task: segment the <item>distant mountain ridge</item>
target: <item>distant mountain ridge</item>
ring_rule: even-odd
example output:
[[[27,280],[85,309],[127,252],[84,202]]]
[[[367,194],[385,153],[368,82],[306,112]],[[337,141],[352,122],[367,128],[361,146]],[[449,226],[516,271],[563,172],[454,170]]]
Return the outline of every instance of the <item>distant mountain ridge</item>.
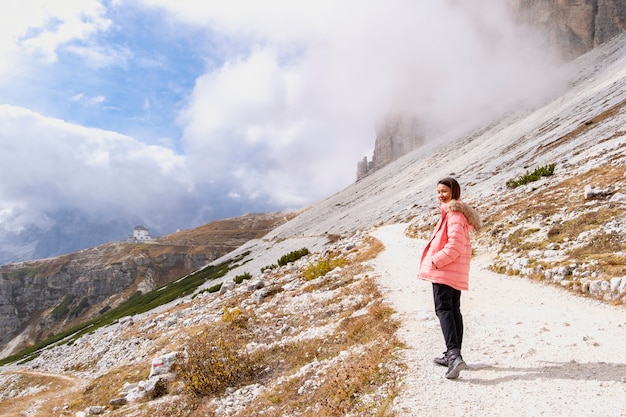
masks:
[[[96,246],[105,242],[117,242],[124,241],[135,225],[142,223],[139,218],[119,218],[106,221],[95,221],[88,218],[79,209],[66,208],[47,214],[49,226],[45,227],[32,225],[18,232],[5,232],[0,238],[0,265],[27,260],[39,259],[68,254],[79,250]],[[157,229],[153,233],[159,234]]]
[[[1,356],[47,337],[49,333],[59,332],[77,322],[82,322],[98,314],[104,308],[110,308],[124,301],[136,291],[146,292],[198,269],[249,241],[261,237],[274,228],[290,219],[294,215],[282,213],[248,214],[248,215],[212,222],[194,229],[184,230],[152,240],[148,243],[129,243],[123,242],[109,243],[61,256],[0,266],[0,354],[6,344],[18,333],[22,335]]]

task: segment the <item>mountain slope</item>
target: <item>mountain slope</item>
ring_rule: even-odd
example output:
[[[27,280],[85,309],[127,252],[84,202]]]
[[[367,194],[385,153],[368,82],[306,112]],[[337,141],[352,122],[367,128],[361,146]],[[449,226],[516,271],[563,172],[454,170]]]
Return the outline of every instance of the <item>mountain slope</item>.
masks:
[[[525,108],[470,134],[452,134],[425,145],[336,194],[302,211],[299,215],[260,238],[251,240],[213,263],[242,257],[220,281],[227,283],[248,271],[253,279],[220,294],[207,292],[208,283],[194,295],[96,330],[71,344],[62,343],[42,351],[30,362],[18,366],[83,377],[92,381],[82,394],[65,400],[71,412],[102,404],[119,395],[123,386],[144,383],[151,359],[175,352],[194,352],[198,340],[218,341],[221,336],[233,334],[244,338],[246,352],[263,355],[257,379],[237,381],[216,395],[187,396],[178,375],[168,387],[170,395],[151,402],[133,402],[119,408],[109,406],[110,416],[247,415],[342,415],[377,416],[427,414],[429,409],[394,409],[389,398],[399,397],[398,405],[412,406],[408,399],[445,400],[432,409],[445,410],[450,398],[465,398],[453,410],[463,415],[482,415],[490,411],[477,409],[484,400],[497,411],[521,416],[533,413],[522,400],[534,397],[544,413],[574,414],[582,407],[589,414],[618,415],[623,409],[623,332],[604,328],[605,316],[615,311],[616,323],[622,323],[623,307],[583,299],[562,290],[487,272],[479,268],[472,271],[478,290],[468,312],[468,362],[483,361],[492,369],[463,375],[457,384],[450,385],[430,364],[438,333],[424,287],[415,297],[422,315],[419,329],[429,333],[427,351],[398,343],[393,332],[395,317],[389,314],[387,302],[370,280],[373,275],[382,287],[395,287],[396,294],[415,290],[404,281],[414,274],[419,248],[380,255],[382,243],[368,235],[377,236],[377,226],[396,224],[418,238],[429,231],[437,217],[435,194],[436,180],[447,175],[457,176],[463,188],[463,198],[477,207],[484,217],[486,228],[475,236],[476,267],[494,268],[509,257],[527,260],[527,271],[539,261],[573,264],[581,276],[565,275],[572,284],[593,278],[611,285],[614,278],[624,283],[624,201],[610,199],[626,192],[626,122],[626,36],[622,36],[568,65],[570,86],[564,94],[531,109]],[[622,237],[612,259],[612,278],[596,275],[582,276],[585,268],[594,268],[604,260],[601,253],[592,254],[585,240],[597,234]],[[522,178],[527,171],[555,163],[554,174],[512,189],[506,185],[509,180]],[[305,246],[312,253],[287,265],[260,271],[281,257]],[[593,326],[576,327],[586,314],[570,311],[589,304]],[[503,290],[515,301],[491,303],[490,295]],[[585,185],[610,190],[586,200]],[[332,261],[340,262],[330,272],[307,278]],[[418,363],[401,363],[406,354],[420,354]],[[592,401],[577,397],[578,391],[594,397]],[[542,240],[557,246],[536,248]],[[472,397],[473,392],[483,392],[485,398]],[[487,327],[496,322],[498,333]],[[363,376],[359,381],[349,378],[356,374]],[[540,299],[547,289],[546,304]],[[510,315],[500,317],[503,308]]]
[[[144,293],[196,270],[252,239],[259,238],[278,225],[287,221],[293,215],[285,213],[270,213],[266,214],[252,214],[213,222],[195,229],[181,231],[140,244],[122,242],[105,244],[89,249],[57,257],[0,266],[0,357],[4,357],[30,344],[37,343],[52,333],[61,332],[77,324],[98,316],[102,310],[117,306],[138,290]]]

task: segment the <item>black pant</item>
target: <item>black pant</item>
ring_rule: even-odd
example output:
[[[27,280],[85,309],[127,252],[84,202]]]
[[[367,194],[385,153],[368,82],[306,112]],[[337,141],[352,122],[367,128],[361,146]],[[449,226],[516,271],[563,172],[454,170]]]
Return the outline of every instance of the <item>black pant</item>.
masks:
[[[436,315],[439,319],[446,346],[448,351],[452,349],[461,349],[463,336],[463,321],[460,309],[460,303],[461,291],[444,284],[433,284],[433,295]]]

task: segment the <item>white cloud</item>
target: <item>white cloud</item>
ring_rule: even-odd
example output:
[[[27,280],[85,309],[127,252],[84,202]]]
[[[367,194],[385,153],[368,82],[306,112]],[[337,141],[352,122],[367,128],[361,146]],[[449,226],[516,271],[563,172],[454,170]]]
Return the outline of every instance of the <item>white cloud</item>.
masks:
[[[87,66],[97,69],[110,66],[125,67],[133,57],[132,51],[127,48],[116,46],[106,46],[95,45],[91,42],[89,42],[85,45],[69,45],[64,47],[64,51],[75,55],[81,57]]]
[[[533,35],[516,28],[500,3],[487,0],[467,2],[448,0],[361,0],[302,2],[271,0],[266,1],[124,0],[102,3],[95,0],[27,0],[0,7],[0,79],[7,84],[12,74],[40,68],[57,59],[67,59],[66,68],[76,59],[88,67],[79,73],[93,75],[93,82],[80,87],[67,84],[48,87],[62,92],[53,97],[67,97],[94,120],[104,114],[86,111],[113,110],[106,113],[147,121],[162,119],[163,96],[176,96],[192,82],[162,78],[162,74],[198,74],[198,69],[178,71],[171,57],[198,54],[206,61],[206,72],[197,78],[185,102],[171,105],[180,111],[177,121],[183,133],[182,144],[170,136],[157,139],[163,146],[147,146],[132,138],[103,130],[87,129],[10,106],[0,107],[1,176],[24,172],[17,180],[0,186],[0,219],[22,217],[63,203],[93,212],[131,211],[147,218],[166,217],[177,229],[213,219],[217,213],[233,215],[260,207],[297,208],[325,197],[354,181],[357,161],[372,152],[376,125],[392,108],[418,115],[430,137],[463,124],[477,122],[546,90],[552,69]],[[194,50],[177,50],[171,54],[153,51],[144,39],[125,43],[125,27],[110,19],[125,13],[127,7],[143,19],[166,16],[167,34],[195,34]],[[106,90],[118,86],[116,77],[133,80],[126,88]],[[116,41],[101,35],[115,28]],[[106,83],[97,84],[103,73],[111,77]],[[156,77],[149,68],[164,69]],[[141,126],[133,125],[134,132],[141,132]]]
[[[356,107],[343,91],[344,86],[337,85],[348,81],[334,79],[331,74],[323,81],[311,84],[307,81],[307,58],[282,64],[281,59],[272,49],[257,50],[245,60],[230,62],[214,73],[207,74],[198,80],[192,97],[180,120],[186,127],[184,137],[192,168],[197,178],[227,178],[238,183],[239,191],[252,199],[264,197],[280,205],[299,206],[334,191],[353,180],[356,162],[362,151],[373,144],[373,106],[365,102]]]
[[[478,0],[470,5],[459,2],[434,0],[415,2],[400,0],[381,2],[376,1],[316,2],[305,5],[287,1],[173,2],[165,0],[143,0],[143,4],[157,5],[186,23],[210,28],[224,39],[224,63],[199,78],[180,120],[185,130],[184,138],[197,178],[227,177],[237,182],[238,192],[252,199],[263,197],[280,204],[302,204],[325,196],[355,180],[356,162],[373,146],[374,125],[393,107],[418,115],[431,138],[462,124],[476,123],[544,91],[552,80],[546,80],[551,69],[536,40],[515,26],[503,6]]]
[[[5,179],[0,186],[0,211],[5,217],[0,219],[6,226],[8,218],[12,218],[12,228],[20,228],[43,212],[69,207],[76,208],[102,219],[123,215],[134,216],[142,215],[147,219],[170,215],[173,224],[167,225],[174,228],[181,220],[176,211],[182,216],[193,191],[193,183],[188,174],[184,158],[163,147],[145,145],[129,137],[113,132],[79,126],[43,116],[19,107],[0,105],[0,145],[4,151],[0,154],[0,176]]]
[[[94,105],[103,103],[107,100],[104,96],[86,97],[82,92],[70,97],[70,101],[78,102],[82,104],[90,106],[90,105]]]
[[[56,61],[58,48],[76,40],[84,40],[98,31],[106,30],[110,23],[104,16],[106,10],[98,0],[24,0],[19,2],[3,2],[0,8],[0,59],[0,75],[5,76],[23,68],[15,68],[15,64],[28,55],[34,55],[48,61]]]

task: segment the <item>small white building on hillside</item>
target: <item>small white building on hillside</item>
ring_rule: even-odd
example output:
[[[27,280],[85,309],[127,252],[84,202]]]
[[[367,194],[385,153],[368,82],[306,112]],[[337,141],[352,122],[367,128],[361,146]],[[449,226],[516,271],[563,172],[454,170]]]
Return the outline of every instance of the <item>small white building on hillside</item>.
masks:
[[[149,234],[149,229],[143,226],[136,226],[133,230],[133,234],[128,236],[128,242],[133,243],[143,242],[151,240],[151,238]]]

